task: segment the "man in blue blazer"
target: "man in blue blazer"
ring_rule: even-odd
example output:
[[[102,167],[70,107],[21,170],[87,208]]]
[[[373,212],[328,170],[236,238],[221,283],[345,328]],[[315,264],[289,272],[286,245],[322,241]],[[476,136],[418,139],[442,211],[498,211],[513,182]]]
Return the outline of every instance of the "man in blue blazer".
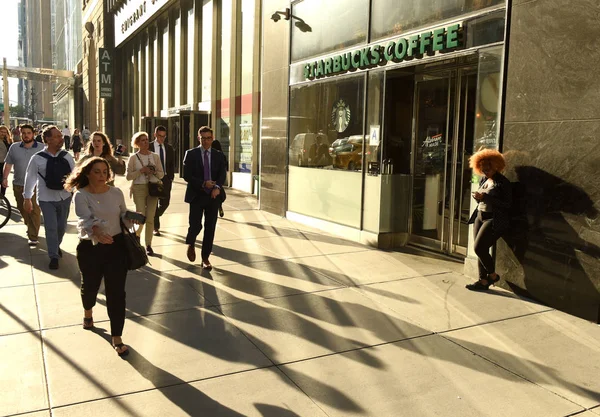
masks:
[[[196,260],[195,247],[195,241],[202,228],[202,217],[204,214],[204,235],[201,254],[203,268],[209,270],[213,269],[209,259],[212,249],[217,219],[219,205],[224,195],[223,185],[226,178],[226,167],[224,155],[219,151],[211,148],[213,140],[213,132],[210,127],[204,126],[198,130],[199,147],[186,151],[183,164],[184,179],[187,183],[185,202],[190,203],[189,226],[186,241],[188,245],[187,256],[191,263]]]

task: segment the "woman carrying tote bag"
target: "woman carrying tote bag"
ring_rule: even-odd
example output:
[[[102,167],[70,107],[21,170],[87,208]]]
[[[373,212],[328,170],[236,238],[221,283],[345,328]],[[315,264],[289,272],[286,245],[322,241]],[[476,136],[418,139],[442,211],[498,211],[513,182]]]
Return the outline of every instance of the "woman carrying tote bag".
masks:
[[[137,148],[137,152],[130,156],[128,163],[126,178],[132,182],[131,189],[131,193],[136,207],[136,211],[143,214],[146,218],[145,244],[147,253],[150,256],[154,255],[152,247],[152,242],[154,226],[154,218],[158,202],[158,197],[149,195],[149,183],[159,183],[163,177],[164,173],[159,155],[149,150],[149,138],[147,132],[137,132],[132,139],[132,147]],[[137,229],[137,237],[141,236],[143,225]]]
[[[129,353],[128,347],[123,344],[122,335],[125,318],[125,287],[127,272],[127,251],[121,227],[122,222],[127,227],[131,227],[131,223],[126,217],[127,210],[123,193],[119,188],[111,187],[107,183],[113,177],[108,161],[99,157],[92,157],[85,161],[75,169],[66,181],[65,188],[70,191],[76,190],[74,197],[75,212],[78,218],[78,229],[80,242],[77,247],[77,259],[82,278],[81,285],[81,296],[84,310],[83,329],[90,329],[94,327],[92,311],[96,303],[98,290],[103,278],[105,284],[107,309],[110,320],[112,344],[118,355],[122,357]]]

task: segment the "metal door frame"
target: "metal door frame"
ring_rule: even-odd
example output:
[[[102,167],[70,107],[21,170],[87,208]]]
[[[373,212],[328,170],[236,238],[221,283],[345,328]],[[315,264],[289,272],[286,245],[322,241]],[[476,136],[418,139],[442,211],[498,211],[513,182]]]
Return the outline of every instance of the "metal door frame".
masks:
[[[461,94],[463,78],[467,80],[466,92],[468,92],[468,78],[463,76],[472,74],[474,65],[448,67],[423,74],[421,75],[433,76],[448,73],[437,78],[441,79],[446,78],[448,82],[444,166],[443,192],[442,199],[442,210],[439,240],[413,234],[414,176],[417,139],[417,125],[419,118],[419,95],[421,88],[420,84],[430,80],[415,80],[416,85],[414,90],[413,107],[411,159],[411,185],[409,213],[409,243],[431,249],[438,246],[440,252],[452,256],[467,256],[467,246],[458,246],[454,241],[453,236],[455,220],[456,181],[458,174],[458,156],[463,156],[466,144],[466,133],[468,94],[462,99]],[[452,146],[453,157],[450,178],[446,175],[448,160],[448,144],[450,128],[452,128],[453,138],[458,138],[460,131],[460,123],[463,124],[462,148],[459,154],[458,149],[459,140],[454,140]],[[448,179],[451,181],[449,215],[447,229],[445,217],[446,189]],[[454,124],[450,127],[450,120],[452,105],[454,106]],[[462,211],[462,197],[459,204],[459,216]],[[461,184],[464,177],[464,169],[460,172]],[[460,114],[463,107],[465,111],[461,121]],[[452,88],[456,94],[452,103]],[[474,72],[478,73],[475,65]]]

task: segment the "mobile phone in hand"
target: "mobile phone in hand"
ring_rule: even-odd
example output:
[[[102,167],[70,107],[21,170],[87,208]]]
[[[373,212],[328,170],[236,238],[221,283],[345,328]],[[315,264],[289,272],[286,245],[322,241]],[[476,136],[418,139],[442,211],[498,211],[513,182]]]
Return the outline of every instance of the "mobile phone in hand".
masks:
[[[146,220],[146,218],[143,214],[127,210],[125,214],[125,218],[129,220],[133,220],[139,222],[140,224],[144,224]]]

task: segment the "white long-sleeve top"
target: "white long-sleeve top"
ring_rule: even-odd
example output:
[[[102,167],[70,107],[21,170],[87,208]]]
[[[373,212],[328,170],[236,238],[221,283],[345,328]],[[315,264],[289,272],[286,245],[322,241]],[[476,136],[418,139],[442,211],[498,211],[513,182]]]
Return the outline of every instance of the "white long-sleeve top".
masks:
[[[119,188],[109,186],[108,192],[100,193],[91,193],[84,189],[79,190],[75,193],[74,198],[75,211],[78,218],[78,223],[77,227],[80,239],[91,240],[96,243],[92,228],[96,226],[100,228],[109,235],[114,236],[122,232],[120,223],[121,219],[127,228],[132,227],[131,222],[124,217],[127,209],[123,193]]]
[[[44,179],[39,175],[46,176],[46,170],[47,160],[35,153],[31,158],[28,165],[25,176],[25,182],[23,194],[23,197],[27,199],[31,199],[37,184],[37,201],[60,201],[65,200],[72,196],[71,192],[64,190],[52,190],[47,188]],[[72,171],[75,167],[75,163],[72,156],[68,153],[63,156],[69,163]],[[40,152],[44,152],[53,157],[57,157],[61,151],[54,155],[45,149]]]

